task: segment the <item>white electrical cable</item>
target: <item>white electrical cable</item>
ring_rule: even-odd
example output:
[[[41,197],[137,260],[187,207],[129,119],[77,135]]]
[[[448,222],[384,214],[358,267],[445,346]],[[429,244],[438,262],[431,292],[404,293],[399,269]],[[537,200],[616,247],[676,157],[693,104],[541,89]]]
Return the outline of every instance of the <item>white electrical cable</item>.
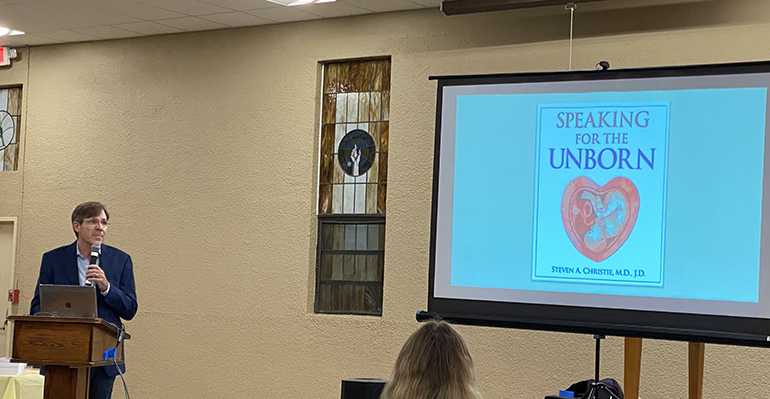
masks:
[[[573,38],[574,16],[574,12],[577,7],[577,3],[572,2],[565,5],[565,10],[570,10],[570,26],[569,49],[569,70],[572,71],[572,65],[573,43]]]

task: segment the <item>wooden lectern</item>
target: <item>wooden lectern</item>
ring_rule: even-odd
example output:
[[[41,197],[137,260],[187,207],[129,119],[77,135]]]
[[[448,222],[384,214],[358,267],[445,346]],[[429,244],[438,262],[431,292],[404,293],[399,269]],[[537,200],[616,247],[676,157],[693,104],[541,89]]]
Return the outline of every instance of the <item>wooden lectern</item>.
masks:
[[[45,366],[44,399],[87,399],[91,367],[114,365],[113,359],[102,361],[104,351],[116,347],[118,330],[115,326],[100,319],[47,317],[43,316],[9,316],[7,320],[14,321],[12,352],[12,361],[23,362],[35,366]],[[118,363],[122,363],[122,341],[116,351]],[[126,333],[123,338],[130,338]]]

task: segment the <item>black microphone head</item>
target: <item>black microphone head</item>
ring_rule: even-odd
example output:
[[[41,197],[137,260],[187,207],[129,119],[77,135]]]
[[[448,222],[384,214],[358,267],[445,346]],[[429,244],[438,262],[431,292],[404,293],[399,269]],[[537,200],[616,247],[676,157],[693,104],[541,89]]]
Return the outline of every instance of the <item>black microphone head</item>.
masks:
[[[100,251],[101,243],[97,242],[92,244],[91,249],[90,260],[90,264],[96,264],[100,255]],[[91,282],[86,282],[89,283]]]

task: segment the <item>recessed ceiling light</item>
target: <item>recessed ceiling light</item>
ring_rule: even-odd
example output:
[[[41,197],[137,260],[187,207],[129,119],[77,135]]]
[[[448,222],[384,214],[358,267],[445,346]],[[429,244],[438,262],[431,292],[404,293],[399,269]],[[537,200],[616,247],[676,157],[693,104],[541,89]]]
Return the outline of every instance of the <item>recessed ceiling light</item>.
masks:
[[[309,4],[333,2],[337,0],[267,0],[267,1],[286,6],[293,6]]]
[[[8,28],[0,26],[0,36],[15,35],[21,35],[25,34],[24,32],[15,30],[12,30]]]

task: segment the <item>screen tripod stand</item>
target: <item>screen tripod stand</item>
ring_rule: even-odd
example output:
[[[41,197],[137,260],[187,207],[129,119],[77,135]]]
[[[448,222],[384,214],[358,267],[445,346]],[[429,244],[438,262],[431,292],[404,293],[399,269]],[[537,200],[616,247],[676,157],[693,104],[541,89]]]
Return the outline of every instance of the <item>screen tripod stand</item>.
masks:
[[[600,360],[600,341],[606,336],[597,334],[593,336],[596,342],[595,357],[595,379],[591,382],[590,387],[587,393],[582,399],[599,399],[599,392],[602,391],[608,396],[605,397],[612,399],[622,399],[617,395],[606,385],[599,380]]]

